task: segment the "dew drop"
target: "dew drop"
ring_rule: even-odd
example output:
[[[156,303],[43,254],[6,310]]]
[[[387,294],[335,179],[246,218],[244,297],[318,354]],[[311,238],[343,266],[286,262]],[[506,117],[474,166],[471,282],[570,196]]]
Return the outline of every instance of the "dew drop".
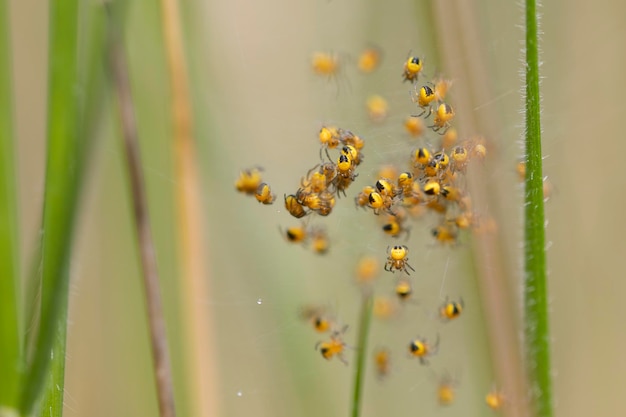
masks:
[[[237,397],[242,397],[243,395],[242,391],[239,391],[236,393]]]
[[[258,299],[257,300],[257,304],[260,305],[262,304],[262,299],[260,298]]]

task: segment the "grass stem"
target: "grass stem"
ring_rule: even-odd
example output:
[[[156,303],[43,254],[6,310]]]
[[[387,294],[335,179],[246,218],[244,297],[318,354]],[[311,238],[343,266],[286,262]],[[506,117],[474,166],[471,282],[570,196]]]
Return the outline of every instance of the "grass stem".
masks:
[[[515,299],[511,285],[517,272],[504,249],[506,245],[505,235],[501,230],[490,233],[476,233],[472,234],[471,257],[474,272],[478,287],[489,343],[489,359],[493,367],[493,377],[499,388],[506,392],[507,400],[515,407],[504,407],[502,414],[507,417],[530,417],[530,410],[527,404],[527,391],[526,370],[523,363],[523,347],[519,342],[519,327],[515,312]],[[483,103],[488,102],[493,98],[493,83],[494,71],[488,64],[487,40],[481,35],[480,18],[481,2],[474,0],[449,4],[438,2],[433,3],[434,20],[443,67],[455,77],[462,76],[467,82],[455,84],[454,102],[456,106],[458,118],[457,129],[464,132],[480,132],[495,142],[502,137],[503,128],[492,112],[488,117],[475,109]],[[473,201],[479,202],[486,210],[485,215],[502,218],[501,197],[503,193],[502,185],[491,179],[491,171],[481,168],[472,170],[467,177],[468,185]]]
[[[62,417],[63,413],[64,397],[65,367],[65,362],[67,339],[67,309],[65,309],[58,321],[58,326],[53,347],[51,364],[49,370],[39,412],[39,416],[44,417]]]
[[[119,113],[122,129],[122,135],[131,189],[134,219],[138,238],[147,308],[147,313],[149,325],[159,407],[161,417],[172,417],[176,416],[174,403],[173,382],[159,283],[155,250],[152,235],[148,209],[146,190],[141,164],[138,135],[127,60],[117,25],[111,15],[109,15],[109,64],[116,94]]]
[[[64,390],[63,382],[65,349],[57,350],[59,339],[59,326],[66,326],[69,284],[69,264],[76,213],[79,178],[77,170],[82,144],[78,134],[77,53],[78,45],[78,0],[54,0],[50,2],[49,53],[48,76],[49,80],[48,107],[46,183],[45,188],[41,248],[41,304],[38,329],[34,343],[33,358],[27,366],[20,403],[20,410],[23,415],[30,415],[39,401],[44,382],[49,384],[51,360],[54,368],[60,370],[54,374],[62,376],[51,384],[62,394]],[[52,415],[60,415],[62,408],[52,411]]]
[[[356,367],[354,377],[354,386],[351,417],[359,417],[361,410],[361,403],[366,364],[368,335],[370,330],[373,306],[373,297],[371,293],[363,296],[359,321],[358,340]]]
[[[14,142],[13,133],[13,105],[11,81],[11,49],[9,45],[8,5],[6,0],[0,0],[0,110],[0,180],[0,341],[0,376],[0,416],[3,408],[17,409],[21,362],[21,344],[19,336],[20,327],[19,300],[19,242],[16,177]]]
[[[535,410],[535,415],[539,417],[549,417],[553,415],[550,370],[550,338],[548,318],[546,258],[545,251],[545,226],[543,190],[540,111],[540,104],[537,7],[536,0],[526,0],[525,6],[526,20],[526,109],[526,135],[525,139],[526,151],[525,206],[525,280],[524,285],[525,331],[529,377]]]
[[[172,99],[171,107],[173,128],[172,145],[175,157],[176,205],[179,256],[181,263],[181,270],[179,282],[182,311],[182,323],[187,347],[185,368],[190,382],[187,390],[194,416],[208,416],[218,414],[217,407],[215,354],[210,353],[213,348],[210,342],[212,325],[209,312],[204,303],[200,302],[199,294],[206,296],[209,292],[206,260],[208,251],[204,238],[204,211],[202,207],[200,178],[196,156],[196,149],[193,132],[193,115],[189,85],[189,78],[181,22],[180,2],[176,0],[161,0],[162,20]]]

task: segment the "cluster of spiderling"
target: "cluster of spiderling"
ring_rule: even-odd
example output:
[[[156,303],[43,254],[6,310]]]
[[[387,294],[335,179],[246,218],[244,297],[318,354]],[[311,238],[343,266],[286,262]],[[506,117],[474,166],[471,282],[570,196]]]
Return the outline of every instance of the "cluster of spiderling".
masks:
[[[405,119],[405,129],[411,136],[418,137],[423,135],[427,128],[440,135],[435,145],[416,147],[406,159],[408,163],[400,174],[394,166],[381,170],[375,183],[364,187],[355,199],[357,206],[372,210],[375,215],[384,214],[382,230],[389,235],[396,237],[409,232],[408,219],[422,216],[427,210],[439,214],[439,223],[432,228],[432,234],[440,243],[455,244],[460,230],[472,228],[479,230],[480,222],[472,207],[472,202],[465,183],[465,175],[468,165],[474,161],[482,161],[487,153],[486,140],[480,136],[459,141],[456,129],[450,126],[456,113],[451,105],[444,101],[452,82],[442,78],[419,85],[418,76],[423,70],[423,60],[411,56],[405,63],[402,75],[405,81],[410,81],[415,84],[410,98],[418,105],[419,112]],[[391,271],[412,269],[404,260],[409,250],[403,246],[395,246],[389,250],[386,268]],[[433,119],[430,125],[427,121],[432,114]]]
[[[341,195],[346,196],[346,191],[358,175],[355,171],[364,158],[362,151],[364,144],[364,140],[349,130],[333,126],[322,126],[318,134],[320,145],[319,157],[320,162],[313,166],[300,181],[299,186],[293,194],[284,194],[284,205],[289,214],[299,219],[311,214],[325,217],[331,214],[337,200]],[[300,225],[287,228],[283,233],[286,239],[290,242],[306,245],[310,244],[313,251],[320,254],[326,253],[329,247],[329,242],[324,226],[312,226],[302,221]],[[258,201],[264,204],[273,204],[275,197],[271,190],[270,186],[262,181],[260,168],[252,168],[241,172],[236,184],[237,191],[249,194],[254,194]],[[329,150],[339,149],[339,155],[335,158],[331,157]]]
[[[253,168],[242,171],[237,180],[235,186],[238,191],[250,195],[254,195],[259,202],[268,205],[272,205],[276,197],[275,194],[272,194],[270,186],[262,181],[261,173],[263,169],[259,167],[253,167]]]
[[[355,171],[357,167],[363,160],[362,150],[364,146],[364,140],[351,131],[333,126],[323,126],[318,133],[320,144],[320,162],[313,167],[301,178],[299,186],[294,194],[284,195],[285,208],[293,217],[300,218],[310,214],[315,214],[325,217],[331,214],[337,199],[342,195],[346,196],[346,191],[358,175]],[[328,250],[329,242],[323,226],[308,226],[303,222],[301,226],[288,228],[284,236],[291,242],[301,242],[306,243],[310,240],[313,251],[320,254],[324,253]],[[339,154],[334,160],[330,154],[329,150],[341,149]]]
[[[420,57],[411,56],[403,64],[402,79],[412,84],[409,96],[417,110],[405,119],[404,128],[410,136],[418,138],[430,130],[437,139],[423,141],[406,156],[404,167],[388,166],[380,170],[374,183],[364,187],[353,197],[357,208],[368,210],[380,220],[383,236],[408,238],[412,222],[430,212],[437,220],[430,230],[436,242],[450,246],[457,245],[459,235],[465,230],[484,231],[493,225],[474,211],[465,176],[469,166],[484,159],[487,154],[487,143],[481,136],[460,140],[454,126],[455,110],[446,100],[452,82],[441,77],[422,83],[424,64]],[[317,135],[320,145],[318,162],[302,176],[294,193],[284,194],[284,206],[288,213],[299,220],[307,216],[330,216],[339,198],[347,195],[347,191],[357,176],[356,169],[363,161],[364,139],[346,128],[326,125],[321,127]],[[401,274],[393,290],[399,303],[410,302],[413,291],[409,274],[416,271],[409,263],[409,247],[393,243],[382,258],[362,258],[357,267],[357,279],[365,288],[381,270]],[[307,307],[301,310],[301,318],[310,323],[316,332],[330,334],[314,346],[323,358],[329,360],[335,357],[347,364],[344,336],[348,329],[323,307]],[[315,253],[324,254],[329,250],[330,241],[324,227],[303,222],[280,231],[288,242],[310,246]],[[254,195],[261,204],[272,204],[276,198],[268,184],[262,181],[260,167],[241,171],[235,187],[241,192]],[[417,336],[408,338],[405,352],[426,366],[440,349],[440,336],[432,338]],[[312,56],[312,71],[320,76],[335,77],[340,73],[343,64],[338,54],[318,52]],[[445,298],[435,314],[443,323],[458,319],[465,307],[464,300]],[[446,374],[438,382],[438,399],[441,406],[453,403],[458,380]],[[374,365],[379,377],[384,379],[391,371],[391,350],[385,346],[374,351]],[[359,57],[358,68],[364,73],[372,72],[379,64],[381,54],[379,48],[369,48]],[[366,105],[370,118],[376,122],[384,121],[388,106],[382,97],[372,96]],[[376,298],[373,312],[380,316],[389,316],[394,308],[386,299]],[[494,389],[486,398],[487,404],[493,409],[502,407],[504,396]]]

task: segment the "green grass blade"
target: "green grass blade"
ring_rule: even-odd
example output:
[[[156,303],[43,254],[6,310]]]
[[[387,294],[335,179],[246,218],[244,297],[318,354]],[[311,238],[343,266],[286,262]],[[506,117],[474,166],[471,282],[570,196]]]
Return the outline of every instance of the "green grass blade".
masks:
[[[78,137],[82,138],[81,153],[77,161],[77,172],[78,178],[76,186],[78,196],[83,184],[95,140],[97,128],[103,109],[104,74],[103,70],[104,42],[104,8],[90,3],[82,3],[79,18],[87,28],[83,44],[79,46],[79,56],[83,55],[84,59],[80,59],[77,76],[84,92],[79,104],[79,133]],[[46,383],[40,409],[40,416],[45,417],[62,417],[64,398],[65,362],[67,325],[67,309],[62,309],[58,324],[58,332],[55,339],[49,374]]]
[[[82,2],[79,20],[86,29],[85,42],[79,46],[79,57],[82,53],[83,59],[79,58],[79,83],[82,93],[79,97],[79,136],[81,140],[81,154],[77,161],[78,194],[87,174],[86,169],[90,166],[89,161],[91,160],[93,145],[97,136],[97,130],[101,121],[105,102],[104,87],[105,83],[103,55],[104,41],[104,9],[102,5]],[[27,328],[37,324],[38,320],[39,309],[34,306],[38,304],[40,285],[41,242],[37,242],[28,262],[23,293],[23,302],[24,322]],[[31,347],[36,334],[31,331],[23,334],[24,346]]]
[[[365,368],[367,353],[367,343],[371,322],[373,306],[373,298],[371,294],[367,294],[363,298],[359,322],[358,345],[356,367],[354,377],[354,386],[351,417],[359,417],[361,409],[361,402],[363,387],[363,382],[365,374]]]
[[[41,297],[40,323],[35,343],[33,357],[28,367],[21,399],[21,412],[26,415],[30,414],[37,403],[50,369],[50,361],[56,341],[59,326],[65,326],[69,281],[69,261],[76,209],[79,160],[81,149],[78,133],[77,58],[78,5],[77,0],[52,0],[50,4],[50,13],[48,123],[47,133],[48,137],[46,180],[43,215]],[[64,356],[56,352],[55,361],[64,361]],[[57,389],[63,392],[62,379]],[[55,362],[55,367],[64,365]]]
[[[3,408],[17,409],[20,374],[21,349],[19,335],[18,296],[19,270],[19,252],[17,203],[18,197],[16,188],[15,153],[13,145],[11,67],[9,40],[8,9],[6,0],[0,0],[0,110],[0,169],[0,341],[0,386],[0,416]]]
[[[83,143],[81,148],[82,152],[78,161],[80,165],[79,186],[84,182],[85,174],[90,161],[99,125],[101,123],[105,108],[105,65],[104,59],[105,55],[105,10],[101,3],[84,2],[80,3],[79,19],[83,28],[80,35],[83,41],[79,45],[79,53],[78,77],[82,92],[79,108],[79,135]]]
[[[39,409],[39,415],[42,417],[58,417],[62,416],[64,399],[65,356],[66,351],[67,315],[67,309],[61,310],[61,315],[58,320],[57,328],[51,361],[44,390],[44,394]]]
[[[550,339],[548,317],[545,243],[541,138],[538,42],[538,30],[536,0],[526,0],[526,132],[525,227],[525,331],[530,382],[536,416],[547,417],[552,416],[552,402],[550,368]]]

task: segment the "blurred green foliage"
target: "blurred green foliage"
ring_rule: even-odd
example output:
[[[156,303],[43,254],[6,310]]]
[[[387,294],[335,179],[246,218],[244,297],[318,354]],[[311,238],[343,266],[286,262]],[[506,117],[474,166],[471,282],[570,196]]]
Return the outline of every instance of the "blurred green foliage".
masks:
[[[351,372],[339,362],[326,363],[313,348],[319,338],[297,318],[298,307],[308,303],[329,304],[350,327],[346,342],[354,343],[358,297],[351,279],[353,261],[361,254],[383,254],[387,245],[365,213],[355,212],[350,197],[340,203],[328,223],[333,245],[328,256],[322,259],[282,241],[277,228],[294,224],[280,206],[261,207],[232,190],[239,169],[260,164],[276,192],[294,192],[300,177],[318,161],[315,134],[321,123],[336,122],[365,135],[367,160],[354,187],[370,182],[378,164],[392,161],[411,147],[402,137],[401,118],[413,110],[406,87],[399,83],[402,62],[411,49],[432,63],[442,50],[429,36],[433,14],[407,0],[388,5],[352,1],[188,3],[186,29],[196,111],[196,135],[203,174],[210,262],[210,294],[198,294],[198,301],[210,306],[218,352],[213,362],[219,373],[221,415],[281,416],[348,413]],[[624,5],[608,0],[593,2],[552,2],[543,7],[543,65],[545,170],[555,185],[555,194],[547,206],[550,278],[554,359],[557,414],[572,416],[624,414],[620,391],[625,382],[626,364],[622,359],[621,294],[626,290],[618,255],[624,251],[622,204],[623,176],[610,173],[620,164],[625,145],[620,140],[626,54],[607,40],[623,38]],[[77,221],[76,251],[72,258],[65,415],[157,415],[136,250],[115,119],[108,112],[93,130],[99,139],[87,168],[84,203]],[[412,412],[457,415],[459,410],[483,415],[483,396],[492,383],[483,318],[475,282],[467,278],[465,246],[449,253],[430,247],[426,226],[412,230],[412,245],[424,309],[435,307],[444,277],[447,293],[462,294],[467,306],[465,319],[440,334],[447,346],[431,369],[401,364],[383,384],[366,374],[363,416]],[[175,183],[172,172],[168,96],[158,7],[151,3],[130,3],[126,36],[160,270],[181,415],[187,406],[182,361],[186,345],[178,333],[180,300],[177,293],[173,209]],[[474,114],[502,126],[494,139],[498,146],[489,165],[491,182],[500,190],[493,207],[506,240],[501,250],[514,266],[520,257],[522,195],[516,184],[514,165],[522,150],[514,142],[522,137],[519,67],[522,11],[513,4],[490,0],[474,3],[483,33],[478,43],[490,68],[491,98],[473,109]],[[40,225],[44,172],[46,88],[46,18],[35,0],[11,2],[10,24],[13,60],[19,220],[22,267]],[[315,79],[307,67],[311,51],[330,50],[353,56],[371,41],[384,49],[383,67],[369,78],[347,71],[337,83]],[[407,310],[399,323],[373,321],[371,347],[383,342],[403,349],[409,337],[436,329],[421,311],[417,317]],[[448,370],[461,373],[457,404],[441,410],[434,399],[433,372]],[[385,127],[371,126],[363,112],[364,99],[373,92],[389,98],[392,116]],[[608,173],[587,170],[580,154],[591,142]],[[445,73],[462,86],[466,75]],[[460,0],[447,3],[452,17]],[[520,288],[521,270],[511,286]],[[383,292],[390,282],[381,280],[378,289]]]

